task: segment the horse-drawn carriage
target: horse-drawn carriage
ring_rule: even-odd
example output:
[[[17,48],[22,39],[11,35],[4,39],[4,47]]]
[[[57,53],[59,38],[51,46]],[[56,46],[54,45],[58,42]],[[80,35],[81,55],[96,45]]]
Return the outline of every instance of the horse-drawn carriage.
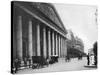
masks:
[[[32,56],[32,61],[33,63],[32,68],[34,69],[35,68],[39,68],[44,66],[44,65],[48,66],[48,64],[47,59],[46,59],[42,56]]]
[[[58,56],[54,55],[56,56],[52,56],[49,58],[45,58],[42,56],[32,56],[32,63],[33,61],[32,68],[35,69],[33,68],[38,68],[42,67],[47,66],[50,64],[52,64],[56,62],[58,62]]]
[[[54,64],[52,63],[58,62],[58,56],[56,55],[54,55],[50,57],[49,64]]]

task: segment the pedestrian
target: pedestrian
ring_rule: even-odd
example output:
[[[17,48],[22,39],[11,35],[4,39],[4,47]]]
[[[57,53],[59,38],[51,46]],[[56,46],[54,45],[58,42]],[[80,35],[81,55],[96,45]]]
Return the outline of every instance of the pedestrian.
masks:
[[[70,57],[71,56],[67,55],[65,60],[67,61],[65,62],[69,62],[70,61]]]
[[[15,72],[15,74],[18,70],[19,65],[17,57],[14,62]]]
[[[87,56],[87,65],[90,65],[90,61],[89,54]]]
[[[78,56],[78,60],[80,60],[80,56]]]
[[[29,68],[31,68],[32,62],[31,58],[28,58],[29,64]]]
[[[26,68],[27,66],[27,58],[25,56],[24,60],[24,64]]]

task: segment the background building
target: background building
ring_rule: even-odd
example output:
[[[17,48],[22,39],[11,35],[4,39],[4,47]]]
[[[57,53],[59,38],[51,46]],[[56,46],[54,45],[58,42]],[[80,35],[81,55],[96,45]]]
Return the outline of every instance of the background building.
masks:
[[[81,55],[83,56],[87,54],[84,53],[84,44],[82,40],[78,37],[74,35],[74,33],[70,30],[68,30],[67,39],[67,55],[69,55],[71,57],[77,57]]]

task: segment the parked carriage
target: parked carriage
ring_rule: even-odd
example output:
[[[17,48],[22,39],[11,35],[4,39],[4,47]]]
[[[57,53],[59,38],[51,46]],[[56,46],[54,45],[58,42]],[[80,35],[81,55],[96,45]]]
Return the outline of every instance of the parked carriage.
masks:
[[[56,55],[52,56],[51,57],[51,58],[49,62],[49,64],[54,64],[52,63],[58,62],[58,56]]]
[[[35,68],[39,68],[45,66],[45,65],[48,66],[48,64],[47,59],[46,59],[42,56],[32,56],[32,61],[33,63],[32,68],[34,69]]]

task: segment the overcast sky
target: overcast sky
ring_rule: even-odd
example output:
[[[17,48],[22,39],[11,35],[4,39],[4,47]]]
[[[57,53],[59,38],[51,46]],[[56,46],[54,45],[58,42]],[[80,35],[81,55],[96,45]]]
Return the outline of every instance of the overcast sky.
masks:
[[[95,12],[97,7],[95,6],[80,5],[65,4],[54,4],[55,7],[63,23],[66,28],[67,29],[71,29],[74,33],[76,35],[83,40],[85,47],[85,51],[86,53],[88,49],[92,47],[94,42],[97,41],[97,26],[95,20],[96,16],[95,18]]]

